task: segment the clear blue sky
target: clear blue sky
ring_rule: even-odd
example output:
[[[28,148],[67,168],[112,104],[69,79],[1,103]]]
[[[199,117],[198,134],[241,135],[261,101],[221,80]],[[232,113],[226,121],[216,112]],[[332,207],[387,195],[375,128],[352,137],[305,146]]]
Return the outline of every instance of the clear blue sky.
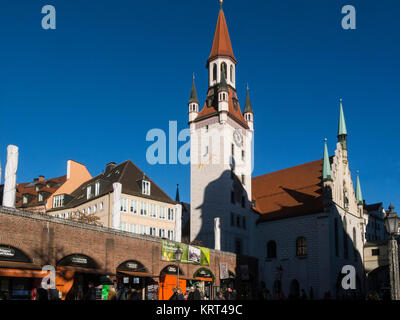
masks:
[[[18,182],[30,181],[42,173],[46,178],[66,174],[66,160],[73,159],[85,164],[93,176],[99,174],[107,162],[131,159],[173,197],[178,182],[182,200],[189,201],[190,174],[188,165],[148,165],[144,154],[150,143],[145,141],[146,132],[154,127],[168,130],[168,121],[177,120],[179,129],[187,128],[187,105],[194,71],[199,99],[203,105],[207,87],[207,72],[205,65],[211,48],[219,7],[217,0],[186,1],[78,0],[16,0],[0,2],[0,159],[4,170],[7,144],[14,144],[20,147]],[[391,200],[400,211],[400,151],[399,147],[400,67],[400,6],[398,1],[378,0],[333,0],[327,1],[271,0],[247,1],[225,0],[224,7],[235,55],[239,62],[237,70],[237,89],[243,111],[246,83],[249,83],[255,118],[255,176],[321,158],[323,153],[323,138],[327,136],[331,155],[336,142],[339,97],[343,98],[347,125],[350,165],[353,175],[359,170],[364,196],[368,203],[383,201],[386,208]],[[57,12],[57,30],[47,32],[41,28],[41,7],[47,4],[55,5]],[[348,3],[354,5],[357,11],[357,30],[342,30],[341,25],[341,8]]]

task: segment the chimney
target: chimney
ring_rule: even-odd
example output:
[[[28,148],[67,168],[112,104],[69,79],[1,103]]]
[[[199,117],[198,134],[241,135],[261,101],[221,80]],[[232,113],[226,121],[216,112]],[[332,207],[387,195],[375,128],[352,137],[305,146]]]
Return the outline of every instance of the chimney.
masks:
[[[40,175],[38,179],[39,182],[43,182],[45,179],[43,178],[46,178],[42,175]]]
[[[105,175],[112,171],[116,166],[116,163],[115,162],[111,162],[106,165]]]

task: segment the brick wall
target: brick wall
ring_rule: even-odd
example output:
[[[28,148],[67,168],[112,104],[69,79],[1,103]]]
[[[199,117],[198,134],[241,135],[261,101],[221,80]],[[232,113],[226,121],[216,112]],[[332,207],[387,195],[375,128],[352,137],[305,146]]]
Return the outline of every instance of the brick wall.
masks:
[[[151,274],[159,275],[161,270],[172,262],[161,261],[161,239],[153,237],[133,234],[112,229],[88,225],[40,214],[7,209],[0,207],[0,244],[13,246],[21,250],[33,259],[33,265],[39,267],[47,264],[56,265],[57,261],[71,254],[84,254],[95,260],[99,266],[99,271],[115,274],[117,266],[128,260],[136,260],[143,264]],[[219,262],[227,262],[230,270],[235,272],[236,262],[236,255],[229,253],[210,250],[210,264],[209,269],[214,273],[216,281],[214,285],[219,285]],[[185,263],[181,268],[185,275],[190,277],[201,267]],[[0,262],[0,267],[8,264]]]

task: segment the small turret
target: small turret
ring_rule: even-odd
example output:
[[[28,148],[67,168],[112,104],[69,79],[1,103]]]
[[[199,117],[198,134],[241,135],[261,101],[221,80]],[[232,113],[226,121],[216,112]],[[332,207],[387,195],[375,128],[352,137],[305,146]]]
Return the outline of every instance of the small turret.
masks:
[[[324,149],[323,168],[323,181],[332,181],[332,173],[329,156],[328,153],[327,144],[327,140],[325,137],[324,142]]]
[[[340,142],[344,151],[347,151],[347,131],[346,126],[343,109],[342,102],[343,100],[341,99],[339,100],[340,104],[339,118],[338,129],[338,133],[337,138],[338,136],[338,142]]]
[[[197,93],[195,85],[195,77],[193,73],[193,82],[191,91],[190,98],[188,102],[189,110],[189,123],[195,120],[199,112],[199,102],[197,97]]]
[[[357,175],[356,188],[356,197],[357,205],[363,205],[363,198],[362,194],[360,181],[359,178],[359,171],[357,171]]]
[[[245,106],[244,110],[243,115],[250,129],[253,130],[253,126],[254,116],[252,107],[249,95],[249,88],[247,84],[247,92]]]

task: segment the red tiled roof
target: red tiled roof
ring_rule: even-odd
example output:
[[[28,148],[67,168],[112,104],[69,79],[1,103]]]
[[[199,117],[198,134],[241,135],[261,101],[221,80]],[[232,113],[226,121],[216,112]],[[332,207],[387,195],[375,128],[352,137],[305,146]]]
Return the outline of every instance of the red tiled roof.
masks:
[[[222,7],[219,12],[213,43],[210,55],[208,61],[209,61],[215,57],[220,56],[227,56],[231,57],[236,62],[233,52],[230,38],[225,17]]]
[[[322,174],[323,160],[321,159],[271,173],[252,178],[252,198],[255,202],[254,210],[260,214],[259,222],[288,218],[316,213],[323,212],[322,181]]]
[[[228,116],[240,124],[245,128],[249,128],[246,121],[243,116],[240,107],[236,92],[233,88],[229,86],[228,89],[229,100],[228,101]],[[207,100],[206,102],[195,120],[198,121],[211,116],[218,114],[218,98],[217,100],[218,95],[214,94],[214,90],[217,90],[217,87],[213,87],[208,90],[207,97],[212,97],[212,101],[210,106],[207,105]],[[237,104],[235,109],[234,100],[235,99]]]
[[[27,207],[34,206],[38,204],[38,193],[45,192],[51,195],[66,181],[67,177],[65,175],[60,177],[48,179],[43,181],[37,181],[26,183],[21,183],[17,184],[17,189],[16,194],[17,198],[16,207]],[[26,205],[22,203],[22,197],[24,194],[28,194],[32,196],[32,200],[31,198]],[[36,185],[43,186],[36,192]],[[48,196],[44,196],[44,201],[40,203],[47,201]],[[47,187],[48,183],[54,184],[53,186]]]

